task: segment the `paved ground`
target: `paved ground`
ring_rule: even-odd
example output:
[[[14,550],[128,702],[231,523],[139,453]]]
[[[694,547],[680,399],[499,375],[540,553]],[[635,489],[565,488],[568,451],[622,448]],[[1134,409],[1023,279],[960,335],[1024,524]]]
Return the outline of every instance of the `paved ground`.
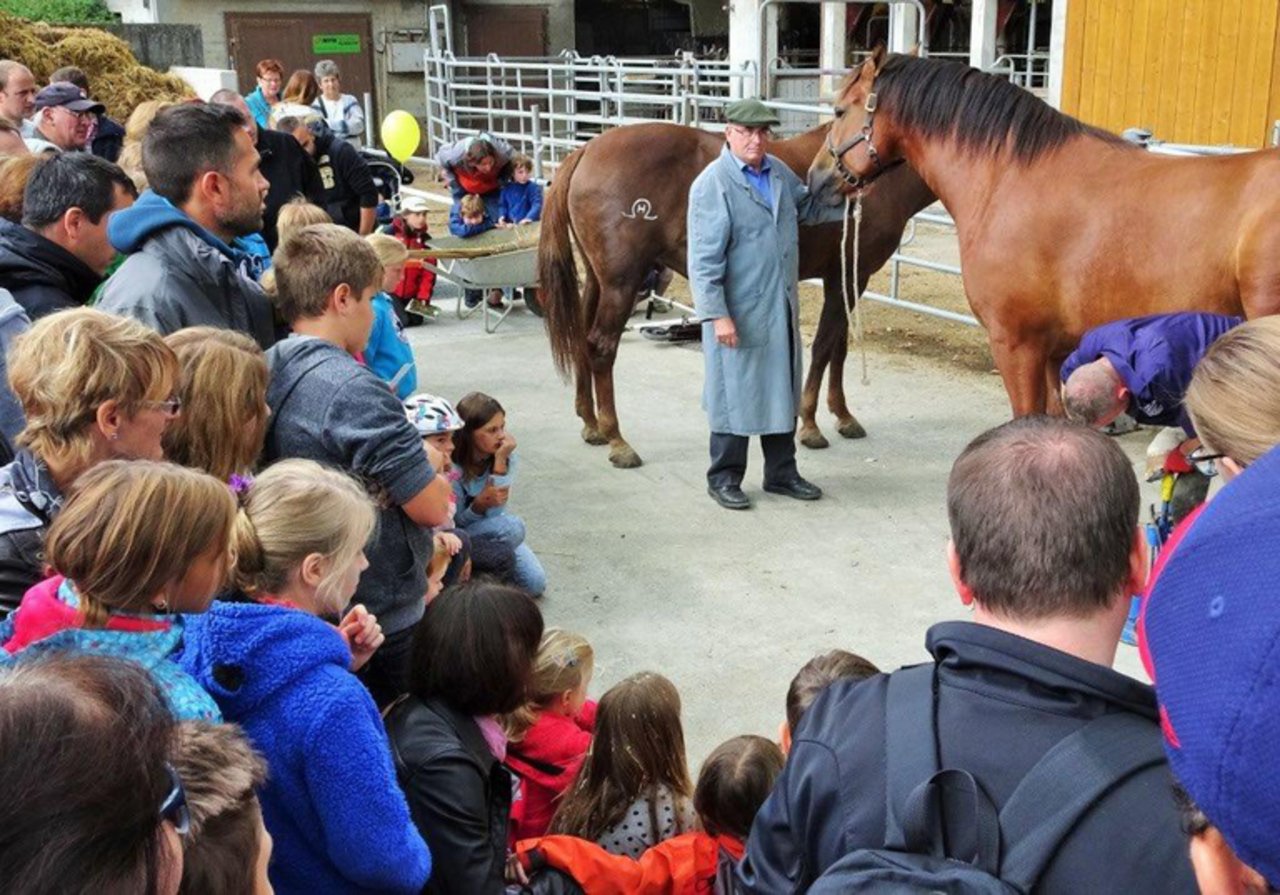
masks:
[[[774,734],[781,719],[786,685],[800,665],[817,652],[839,646],[863,654],[885,669],[924,659],[924,631],[935,621],[964,616],[945,574],[945,480],[952,460],[971,437],[1008,417],[1000,379],[900,354],[872,353],[869,386],[861,386],[853,362],[847,375],[852,405],[870,434],[862,441],[839,440],[829,417],[819,418],[834,446],[824,451],[800,450],[801,471],[827,491],[823,501],[805,504],[759,491],[759,451],[753,444],[747,490],[757,506],[744,514],[721,510],[705,495],[706,423],[699,405],[703,361],[697,347],[653,343],[631,332],[624,338],[617,369],[619,408],[625,434],[646,463],[638,470],[614,470],[604,449],[581,442],[570,389],[554,373],[541,321],[517,309],[494,336],[484,334],[478,315],[462,322],[451,314],[409,332],[417,353],[420,385],[455,400],[473,388],[490,393],[504,403],[523,461],[510,506],[528,522],[529,541],[546,565],[550,584],[543,606],[549,623],[578,630],[592,641],[598,659],[593,697],[632,672],[655,669],[671,678],[682,693],[691,771],[719,741],[740,733]],[[1122,646],[1121,670],[1141,674],[1134,650]],[[1137,462],[1148,436],[1138,432],[1123,443]]]

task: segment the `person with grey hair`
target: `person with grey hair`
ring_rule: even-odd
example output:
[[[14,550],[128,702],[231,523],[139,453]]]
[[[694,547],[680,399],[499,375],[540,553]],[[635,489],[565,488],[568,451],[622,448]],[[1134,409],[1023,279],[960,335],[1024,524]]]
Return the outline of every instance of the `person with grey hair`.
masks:
[[[322,114],[334,135],[357,149],[362,147],[361,137],[365,131],[365,117],[360,103],[354,95],[341,93],[341,78],[339,66],[331,60],[322,60],[315,65],[314,74],[319,84],[321,92],[311,106]]]
[[[87,153],[64,153],[51,157],[34,168],[24,190],[22,223],[0,222],[0,287],[8,289],[33,321],[57,311],[87,304],[116,255],[108,237],[108,225],[114,213],[131,207],[137,196],[133,183],[119,167],[109,161]]]

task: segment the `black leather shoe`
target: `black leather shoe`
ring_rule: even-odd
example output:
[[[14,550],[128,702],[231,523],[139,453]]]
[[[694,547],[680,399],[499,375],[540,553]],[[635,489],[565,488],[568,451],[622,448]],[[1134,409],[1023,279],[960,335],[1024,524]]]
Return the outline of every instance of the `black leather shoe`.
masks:
[[[708,486],[708,494],[721,506],[727,509],[740,510],[750,509],[751,502],[738,485]]]
[[[822,497],[823,492],[819,487],[801,478],[798,477],[788,482],[774,483],[765,483],[762,488],[767,492],[786,496],[801,500],[816,500]]]

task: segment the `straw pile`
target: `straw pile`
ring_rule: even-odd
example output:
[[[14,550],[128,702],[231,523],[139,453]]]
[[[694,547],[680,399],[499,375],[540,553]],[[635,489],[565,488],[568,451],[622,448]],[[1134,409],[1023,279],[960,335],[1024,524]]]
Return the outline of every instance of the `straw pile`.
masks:
[[[127,42],[107,32],[92,27],[54,27],[44,23],[35,23],[0,13],[0,58],[16,59],[29,67],[40,84],[46,83],[50,74],[61,66],[76,65],[86,72],[95,97],[106,105],[110,116],[123,122],[138,104],[148,99],[178,100],[195,95],[188,84],[178,77],[159,73],[138,63]]]

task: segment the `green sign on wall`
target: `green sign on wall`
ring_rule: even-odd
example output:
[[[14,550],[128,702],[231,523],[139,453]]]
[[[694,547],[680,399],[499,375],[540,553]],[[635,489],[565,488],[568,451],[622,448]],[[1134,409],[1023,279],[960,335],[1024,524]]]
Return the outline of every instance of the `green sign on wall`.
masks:
[[[320,55],[351,54],[361,53],[361,40],[359,34],[323,34],[312,36],[313,53]]]

